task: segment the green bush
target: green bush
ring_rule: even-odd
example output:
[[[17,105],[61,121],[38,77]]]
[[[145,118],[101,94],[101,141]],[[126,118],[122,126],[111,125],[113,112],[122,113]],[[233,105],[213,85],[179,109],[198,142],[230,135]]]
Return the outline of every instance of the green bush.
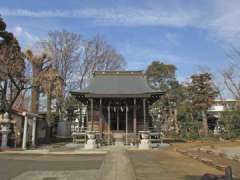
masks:
[[[222,126],[223,124],[224,130],[224,132],[222,136],[227,139],[236,138],[240,137],[240,112],[236,112],[230,111],[232,112],[224,112],[221,117],[220,122]]]
[[[200,138],[199,133],[199,129],[201,126],[201,122],[200,122],[197,120],[192,120],[192,119],[189,114],[190,113],[181,113],[180,115],[179,113],[178,119],[180,123],[180,136],[183,138],[187,139],[191,139],[191,140]]]

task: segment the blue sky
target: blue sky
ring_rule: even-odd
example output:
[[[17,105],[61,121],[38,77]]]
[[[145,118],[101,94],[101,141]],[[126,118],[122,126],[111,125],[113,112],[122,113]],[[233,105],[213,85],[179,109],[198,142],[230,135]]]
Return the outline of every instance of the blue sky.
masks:
[[[203,68],[208,68],[214,72],[218,72],[225,68],[228,61],[226,54],[230,46],[234,45],[238,46],[238,41],[240,34],[240,13],[239,9],[240,5],[240,0],[167,0],[93,0],[43,0],[39,1],[33,0],[6,0],[1,2],[0,13],[6,21],[8,25],[8,30],[14,32],[23,47],[28,47],[39,39],[46,37],[48,31],[59,30],[63,29],[74,32],[78,32],[87,38],[97,34],[102,35],[117,51],[123,55],[128,64],[127,69],[132,70],[140,70],[144,69],[154,60],[158,60],[176,65],[178,78],[182,80]]]

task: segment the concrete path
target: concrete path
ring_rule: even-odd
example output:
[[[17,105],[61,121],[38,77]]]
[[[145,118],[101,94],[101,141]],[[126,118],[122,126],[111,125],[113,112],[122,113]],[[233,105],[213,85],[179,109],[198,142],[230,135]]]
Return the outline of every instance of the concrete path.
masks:
[[[40,149],[42,150],[35,149],[37,150],[33,150],[15,151],[6,151],[0,152],[0,155],[104,155],[108,153],[108,151],[104,150],[98,150],[100,149],[92,150],[87,150],[83,149],[72,151],[50,151],[46,149]]]
[[[111,147],[111,149],[109,153],[106,157],[100,169],[100,173],[98,179],[96,180],[135,180],[135,174],[131,163],[128,157],[126,150],[121,146],[114,146],[116,147]]]

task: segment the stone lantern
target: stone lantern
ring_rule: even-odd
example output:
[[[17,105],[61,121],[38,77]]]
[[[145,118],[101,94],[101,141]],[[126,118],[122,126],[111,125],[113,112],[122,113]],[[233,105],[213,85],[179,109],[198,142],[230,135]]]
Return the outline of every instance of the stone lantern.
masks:
[[[0,121],[1,127],[0,131],[2,135],[1,148],[7,148],[8,136],[8,135],[10,131],[10,121],[8,113],[5,113],[3,116],[3,118],[1,122]]]
[[[151,144],[150,141],[149,136],[150,138],[150,132],[148,131],[139,131],[141,138],[140,144],[139,145],[139,149],[147,149],[145,150],[150,149]]]
[[[85,149],[93,149],[97,148],[96,141],[96,132],[94,131],[87,131],[87,135],[88,139],[86,144],[85,145]]]

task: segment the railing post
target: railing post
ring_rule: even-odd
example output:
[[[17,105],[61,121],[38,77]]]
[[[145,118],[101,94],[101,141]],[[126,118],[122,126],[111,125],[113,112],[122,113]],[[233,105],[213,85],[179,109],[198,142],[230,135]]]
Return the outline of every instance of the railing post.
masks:
[[[36,145],[35,141],[36,143],[36,124],[37,118],[35,117],[31,120],[33,121],[32,128],[32,147],[35,147]]]

